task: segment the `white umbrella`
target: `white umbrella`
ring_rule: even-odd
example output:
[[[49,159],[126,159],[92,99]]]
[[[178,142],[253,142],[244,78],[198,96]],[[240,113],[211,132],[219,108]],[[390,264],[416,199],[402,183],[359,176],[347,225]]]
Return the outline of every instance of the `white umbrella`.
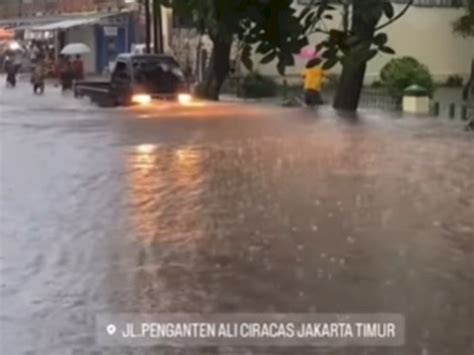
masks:
[[[78,55],[88,53],[91,51],[90,47],[85,44],[81,43],[72,43],[67,45],[62,49],[61,54],[66,55]]]

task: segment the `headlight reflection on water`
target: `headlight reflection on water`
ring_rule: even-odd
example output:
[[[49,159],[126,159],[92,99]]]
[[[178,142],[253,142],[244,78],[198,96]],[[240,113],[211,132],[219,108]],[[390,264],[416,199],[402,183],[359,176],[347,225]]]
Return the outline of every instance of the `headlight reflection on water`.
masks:
[[[146,244],[164,242],[190,243],[203,238],[205,229],[208,222],[202,208],[202,193],[204,189],[205,176],[202,169],[203,160],[202,151],[196,147],[187,145],[173,148],[159,144],[143,143],[130,147],[126,156],[127,184],[127,192],[130,209],[130,217],[137,240]]]
[[[132,102],[136,104],[143,105],[147,105],[151,103],[152,99],[153,98],[149,95],[145,94],[136,94],[132,96]]]
[[[154,152],[157,148],[157,146],[152,144],[140,144],[135,147],[136,152],[142,154],[150,154]]]
[[[192,103],[193,99],[191,95],[186,93],[180,93],[182,94],[178,94],[178,102],[182,105],[188,105]]]

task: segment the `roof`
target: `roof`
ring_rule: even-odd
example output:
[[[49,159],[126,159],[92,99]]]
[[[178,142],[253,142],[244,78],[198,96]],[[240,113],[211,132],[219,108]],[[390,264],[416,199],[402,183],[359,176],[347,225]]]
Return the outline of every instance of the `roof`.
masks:
[[[96,23],[102,19],[109,17],[130,13],[130,11],[119,11],[121,12],[105,13],[72,14],[68,14],[53,16],[36,16],[28,18],[20,18],[0,20],[0,25],[7,25],[15,27],[14,30],[27,29],[35,31],[47,31],[59,29],[65,29],[85,25]]]
[[[67,29],[95,23],[99,21],[102,17],[88,17],[90,18],[62,20],[63,21],[55,22],[49,24],[31,27],[30,30],[35,31],[51,31],[56,30]]]
[[[153,62],[169,64],[179,66],[179,64],[173,56],[166,54],[141,54],[127,53],[123,53],[118,55],[117,60],[123,60],[128,62],[129,61],[135,62],[134,59],[138,62],[144,61],[145,62]]]

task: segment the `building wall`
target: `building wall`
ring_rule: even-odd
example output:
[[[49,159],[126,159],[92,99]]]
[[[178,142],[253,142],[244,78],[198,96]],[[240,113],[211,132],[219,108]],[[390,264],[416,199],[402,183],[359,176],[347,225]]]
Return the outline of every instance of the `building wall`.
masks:
[[[87,12],[96,12],[117,11],[117,10],[131,5],[132,2],[124,0],[0,0],[0,19],[19,17],[30,17],[40,15],[44,15]]]
[[[90,25],[88,26],[83,26],[69,29],[67,32],[66,39],[67,43],[83,43],[88,45],[92,49],[90,53],[83,55],[84,64],[84,68],[86,73],[94,73],[96,70],[96,52],[94,49],[96,45],[95,40],[95,25]]]
[[[463,10],[454,8],[419,7],[413,6],[401,19],[385,29],[390,39],[388,45],[395,49],[397,53],[393,56],[380,54],[369,63],[365,81],[370,82],[377,79],[381,68],[392,58],[400,56],[413,56],[428,66],[436,80],[443,81],[449,76],[457,74],[468,78],[471,60],[474,56],[474,39],[455,36],[452,32],[452,22],[463,14]],[[277,76],[276,63],[271,63],[267,65],[256,65],[258,71],[266,75]],[[296,66],[287,69],[287,75],[297,77],[306,62],[296,58]],[[324,37],[320,35],[312,35],[310,39],[310,45],[314,45],[320,42]],[[340,20],[336,17],[333,22],[327,21],[327,27],[338,26]],[[404,6],[396,4],[395,8],[396,12],[400,11]],[[330,71],[337,73],[341,70],[339,66]]]

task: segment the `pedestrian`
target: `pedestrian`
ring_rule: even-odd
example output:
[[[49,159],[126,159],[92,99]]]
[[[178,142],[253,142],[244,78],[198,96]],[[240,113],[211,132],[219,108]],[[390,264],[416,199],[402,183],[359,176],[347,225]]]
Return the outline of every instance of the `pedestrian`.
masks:
[[[305,104],[310,107],[317,105],[323,104],[321,93],[322,82],[326,75],[325,71],[321,67],[322,60],[319,58],[313,58],[308,61],[305,68],[302,73],[302,75],[304,82],[304,96]]]
[[[12,88],[16,87],[16,78],[18,67],[14,62],[14,61],[11,57],[7,57],[5,61],[5,70],[7,75],[6,77],[6,81],[7,87],[12,87]]]
[[[82,59],[80,55],[77,55],[76,58],[72,64],[74,73],[74,78],[76,81],[83,80],[84,78],[84,64]]]
[[[34,95],[35,94],[43,94],[45,89],[45,79],[46,71],[45,64],[43,58],[38,58],[32,73],[31,82],[33,86]]]
[[[74,73],[73,68],[71,62],[68,57],[63,57],[59,65],[59,74],[63,93],[64,92],[68,90],[71,90],[73,85]]]

